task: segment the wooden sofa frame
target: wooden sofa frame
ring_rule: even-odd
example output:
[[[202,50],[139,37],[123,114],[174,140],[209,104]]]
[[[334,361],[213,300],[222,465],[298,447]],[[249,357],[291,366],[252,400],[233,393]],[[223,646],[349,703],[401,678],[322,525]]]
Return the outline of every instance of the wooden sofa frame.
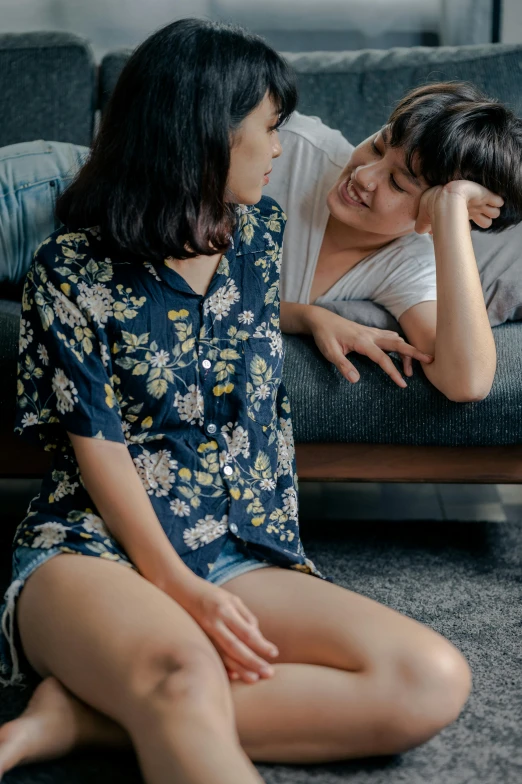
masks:
[[[479,483],[512,484],[522,483],[522,445],[470,447],[416,446],[335,443],[301,443],[296,445],[297,468],[300,481],[447,483]],[[26,444],[14,435],[3,435],[0,453],[0,478],[34,478],[42,476],[50,462],[50,454]]]

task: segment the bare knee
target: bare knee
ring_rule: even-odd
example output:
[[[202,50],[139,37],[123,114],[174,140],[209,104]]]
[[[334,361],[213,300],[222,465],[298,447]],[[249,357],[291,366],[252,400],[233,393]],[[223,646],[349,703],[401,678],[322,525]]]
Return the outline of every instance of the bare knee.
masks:
[[[145,651],[143,657],[134,664],[129,682],[130,699],[143,715],[166,716],[171,717],[182,714],[200,715],[212,720],[233,722],[233,703],[227,673],[217,652],[209,641],[208,646],[192,644],[186,648],[178,648],[173,652],[163,646]]]
[[[422,653],[414,653],[405,655],[395,663],[394,670],[395,684],[391,692],[395,695],[389,716],[390,723],[396,742],[406,750],[426,741],[457,719],[469,697],[472,685],[472,676],[470,668],[466,660],[456,648],[448,642],[438,640]]]

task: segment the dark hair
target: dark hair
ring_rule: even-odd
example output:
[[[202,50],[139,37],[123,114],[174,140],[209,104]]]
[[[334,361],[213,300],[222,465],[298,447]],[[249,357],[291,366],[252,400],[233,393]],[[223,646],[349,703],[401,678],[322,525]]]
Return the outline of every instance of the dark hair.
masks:
[[[233,206],[224,199],[230,163],[230,149],[234,134],[248,114],[258,106],[268,92],[280,113],[279,124],[289,117],[298,102],[293,72],[283,59],[259,37],[235,26],[195,19],[183,19],[160,29],[136,49],[124,67],[108,104],[89,157],[74,181],[58,200],[57,217],[70,229],[100,226],[102,234],[111,244],[133,256],[159,263],[170,256],[180,259],[226,251],[236,218]]]
[[[404,148],[407,168],[414,174],[421,174],[430,186],[445,184],[454,179],[467,179],[478,183],[505,199],[500,215],[486,231],[497,232],[522,221],[522,121],[500,102],[488,99],[471,83],[447,82],[429,84],[411,91],[400,101],[389,118],[391,146]],[[472,228],[479,228],[472,222]]]

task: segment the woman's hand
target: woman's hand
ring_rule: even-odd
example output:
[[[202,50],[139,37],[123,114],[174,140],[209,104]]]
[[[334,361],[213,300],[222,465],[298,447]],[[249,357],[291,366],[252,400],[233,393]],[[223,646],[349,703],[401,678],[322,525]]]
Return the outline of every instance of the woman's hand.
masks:
[[[175,599],[196,621],[213,643],[224,663],[231,680],[241,679],[249,684],[255,682],[260,678],[269,678],[275,673],[268,662],[278,656],[278,648],[263,637],[260,630],[257,618],[236,595],[199,577],[195,577],[181,595],[175,595]]]
[[[429,232],[431,235],[438,224],[437,217],[438,208],[446,208],[452,204],[460,204],[464,201],[468,214],[468,218],[482,228],[486,229],[490,227],[493,220],[500,215],[500,209],[504,203],[503,199],[477,183],[466,180],[455,180],[443,186],[437,186],[430,188],[424,192],[420,200],[419,211],[415,227],[415,231],[420,234]]]
[[[404,373],[408,376],[413,375],[412,358],[427,363],[433,362],[433,358],[410,345],[396,332],[367,327],[351,321],[321,307],[312,307],[308,313],[307,318],[311,333],[321,353],[334,364],[345,378],[352,383],[359,381],[359,373],[345,355],[353,351],[367,356],[381,367],[397,385],[403,388],[407,386],[399,371],[386,352],[396,352],[401,355]]]

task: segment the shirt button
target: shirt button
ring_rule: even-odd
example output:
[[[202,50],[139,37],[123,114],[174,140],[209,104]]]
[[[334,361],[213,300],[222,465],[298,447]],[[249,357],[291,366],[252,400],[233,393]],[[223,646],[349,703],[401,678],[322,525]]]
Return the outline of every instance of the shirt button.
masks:
[[[233,469],[231,466],[227,465],[223,468],[225,475],[229,476],[233,474]]]
[[[210,434],[215,434],[217,431],[217,426],[214,424],[212,423],[207,426],[207,432]]]
[[[211,362],[207,359],[206,359],[202,361],[202,364],[203,368],[208,369],[212,368],[211,367]]]
[[[238,532],[238,527],[235,523],[231,523],[229,527],[230,527],[230,531],[235,534],[239,533]]]

